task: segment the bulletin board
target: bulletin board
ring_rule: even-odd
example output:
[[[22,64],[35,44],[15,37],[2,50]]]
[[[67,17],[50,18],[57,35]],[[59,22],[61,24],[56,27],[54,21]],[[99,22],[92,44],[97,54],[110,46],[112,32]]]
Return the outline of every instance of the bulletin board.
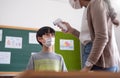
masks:
[[[2,29],[2,40],[0,42],[0,52],[9,52],[11,53],[10,57],[11,55],[10,60],[10,64],[5,64],[7,63],[0,64],[0,71],[21,71],[25,70],[27,64],[32,52],[39,52],[41,50],[41,46],[37,44],[30,44],[29,41],[29,33],[34,33],[37,31],[33,30],[22,29],[6,28],[0,28],[1,31]],[[6,46],[5,42],[6,44],[5,40],[6,42],[6,37],[13,37],[22,38],[22,48],[8,48],[4,47]],[[3,59],[2,57],[1,59]]]
[[[30,43],[29,38],[29,33],[36,33],[36,30],[38,29],[31,29],[27,28],[29,29],[24,28],[4,27],[6,26],[2,27],[0,25],[0,36],[2,39],[0,41],[0,52],[3,53],[10,53],[10,63],[6,62],[9,64],[4,63],[0,62],[0,71],[4,71],[17,72],[23,71],[25,70],[30,57],[32,53],[36,52],[40,52],[42,48],[39,44]],[[56,31],[55,48],[55,52],[61,54],[63,57],[65,62],[68,69],[68,71],[80,70],[81,68],[80,51],[80,47],[79,40],[75,37],[70,34],[66,34],[61,32]],[[74,50],[61,50],[60,47],[60,40],[62,39],[73,40],[74,42]],[[12,46],[12,48],[8,46],[6,46],[6,44],[8,45],[6,41],[8,39],[6,39],[7,37],[18,38],[22,38],[22,49],[20,45],[20,47]],[[0,59],[4,59],[5,60],[4,58],[0,56],[1,57]],[[1,31],[2,29],[2,33],[1,35]],[[17,43],[17,39],[16,39],[16,43]],[[18,42],[20,42],[19,39]],[[9,57],[7,56],[6,56],[7,58]],[[14,39],[12,40],[15,41]]]

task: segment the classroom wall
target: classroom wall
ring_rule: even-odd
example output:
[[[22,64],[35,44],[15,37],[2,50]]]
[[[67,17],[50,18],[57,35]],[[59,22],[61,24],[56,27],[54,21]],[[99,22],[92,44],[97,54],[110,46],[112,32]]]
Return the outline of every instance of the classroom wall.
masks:
[[[0,0],[0,25],[4,25],[19,26],[28,27],[39,28],[45,25],[49,25],[54,28],[54,29],[59,31],[59,28],[58,28],[54,26],[53,25],[53,21],[58,18],[60,18],[66,21],[71,23],[71,25],[72,25],[77,29],[79,29],[81,24],[82,10],[83,9],[77,10],[73,9],[70,5],[68,1],[69,0]]]
[[[120,3],[119,5],[120,1],[120,0],[111,0],[112,4],[112,5],[117,13],[117,17],[119,20],[120,22]],[[118,28],[117,26],[115,29],[116,38],[118,46],[119,52],[120,50],[120,35],[119,37],[120,33],[120,24]]]
[[[60,29],[54,26],[53,26],[52,22],[57,18],[61,18],[66,21],[67,21],[77,29],[80,29],[81,24],[81,20],[83,9],[77,10],[75,10],[69,5],[68,0],[0,0],[0,25],[16,26],[25,27],[39,28],[45,25],[49,25],[55,29],[55,30],[60,31]],[[120,19],[120,4],[119,6],[120,0],[111,0],[112,2],[112,4],[115,8],[118,14],[118,18]],[[119,38],[120,31],[120,27],[119,27],[115,29],[116,37],[119,50],[120,50],[120,39],[119,41],[120,37]]]

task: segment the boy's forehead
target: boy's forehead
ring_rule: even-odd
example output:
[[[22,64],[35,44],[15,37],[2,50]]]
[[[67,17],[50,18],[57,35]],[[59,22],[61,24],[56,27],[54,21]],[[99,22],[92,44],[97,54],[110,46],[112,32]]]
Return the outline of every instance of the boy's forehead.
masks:
[[[49,33],[45,33],[44,35],[55,34],[53,33],[47,32]]]

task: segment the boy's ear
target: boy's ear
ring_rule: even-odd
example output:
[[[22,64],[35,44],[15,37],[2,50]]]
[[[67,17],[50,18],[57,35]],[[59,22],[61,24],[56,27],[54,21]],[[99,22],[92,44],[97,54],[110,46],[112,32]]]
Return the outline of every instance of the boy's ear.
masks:
[[[40,42],[42,42],[43,38],[42,37],[38,37],[37,40]]]

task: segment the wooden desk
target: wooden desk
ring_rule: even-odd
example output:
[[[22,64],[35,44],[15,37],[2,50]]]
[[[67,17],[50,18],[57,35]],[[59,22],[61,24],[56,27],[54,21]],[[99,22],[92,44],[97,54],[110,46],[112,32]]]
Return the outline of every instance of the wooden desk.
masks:
[[[0,78],[13,78],[17,75],[21,73],[22,72],[0,72]]]
[[[26,71],[22,73],[15,77],[16,78],[120,78],[120,73],[116,73],[106,72],[82,72],[78,71],[74,72],[38,72],[30,71]]]
[[[22,72],[0,72],[0,78],[120,78],[120,73],[116,73],[106,72],[82,72],[78,71],[72,72],[41,72],[29,71],[26,71]]]

